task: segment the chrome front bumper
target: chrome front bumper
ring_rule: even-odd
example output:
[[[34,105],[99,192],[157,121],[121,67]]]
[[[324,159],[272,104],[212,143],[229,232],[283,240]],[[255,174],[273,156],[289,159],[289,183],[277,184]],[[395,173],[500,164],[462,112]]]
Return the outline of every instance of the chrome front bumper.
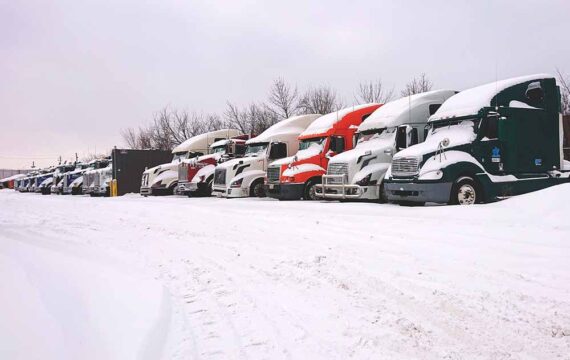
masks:
[[[317,196],[324,199],[360,199],[364,192],[364,190],[360,185],[347,184],[347,175],[322,175],[322,184],[317,184],[315,190]]]

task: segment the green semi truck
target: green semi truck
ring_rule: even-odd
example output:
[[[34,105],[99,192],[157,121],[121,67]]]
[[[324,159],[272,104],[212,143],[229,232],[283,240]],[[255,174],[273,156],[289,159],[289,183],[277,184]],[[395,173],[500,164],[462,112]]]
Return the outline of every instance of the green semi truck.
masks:
[[[560,90],[553,76],[539,74],[498,81],[463,91],[449,98],[428,120],[427,135],[425,142],[404,149],[395,155],[384,181],[384,191],[388,201],[406,204],[421,204],[429,202],[467,205],[477,203],[494,201],[498,199],[541,189],[569,181],[570,171],[570,162],[564,159],[563,144],[564,137],[561,110]],[[396,139],[397,143],[405,145],[405,139]]]

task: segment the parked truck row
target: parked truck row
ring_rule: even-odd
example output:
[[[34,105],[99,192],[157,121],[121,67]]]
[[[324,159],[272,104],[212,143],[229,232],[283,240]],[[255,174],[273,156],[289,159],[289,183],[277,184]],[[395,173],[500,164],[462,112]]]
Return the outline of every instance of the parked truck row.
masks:
[[[295,116],[277,123],[260,134],[244,134],[234,129],[218,130],[192,137],[168,152],[114,149],[111,157],[86,163],[64,164],[11,179],[14,189],[23,192],[101,196],[139,191],[142,196],[170,195],[236,197],[269,197],[281,200],[331,200],[392,202],[407,205],[420,205],[427,202],[467,205],[493,201],[567,182],[570,176],[570,163],[566,157],[570,140],[569,118],[562,117],[560,90],[553,76],[539,74],[503,80],[461,91],[444,89],[411,95],[383,104],[367,104],[349,107],[325,115],[315,114]]]

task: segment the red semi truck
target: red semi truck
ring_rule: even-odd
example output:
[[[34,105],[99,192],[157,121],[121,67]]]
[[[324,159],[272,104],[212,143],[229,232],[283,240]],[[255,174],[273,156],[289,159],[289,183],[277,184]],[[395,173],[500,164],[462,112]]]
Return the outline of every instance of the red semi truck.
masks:
[[[267,196],[281,200],[292,200],[301,199],[312,200],[316,199],[315,191],[316,185],[321,183],[322,176],[326,173],[329,158],[344,151],[352,149],[354,145],[354,134],[361,122],[383,104],[365,104],[347,108],[322,116],[313,122],[304,132],[299,135],[299,150],[295,156],[282,159],[275,161],[268,166],[265,188]]]

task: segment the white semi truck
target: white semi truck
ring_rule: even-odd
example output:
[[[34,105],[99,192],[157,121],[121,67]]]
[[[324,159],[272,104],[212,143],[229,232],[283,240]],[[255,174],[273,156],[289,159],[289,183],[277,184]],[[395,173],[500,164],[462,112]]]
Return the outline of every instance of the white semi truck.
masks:
[[[255,196],[260,197],[265,196],[264,183],[268,164],[275,160],[294,155],[299,150],[299,143],[298,136],[314,121],[321,116],[317,114],[296,116],[283,120],[272,126],[258,136],[247,141],[244,157],[228,161],[216,166],[214,176],[213,192],[216,196],[229,198]]]
[[[325,199],[383,200],[381,188],[384,176],[391,163],[393,155],[402,149],[423,141],[425,137],[427,121],[445,101],[458,92],[451,90],[437,90],[404,97],[386,104],[378,109],[362,122],[356,133],[357,143],[355,148],[335,156],[330,159],[327,170],[327,174],[323,176],[323,184],[317,185],[316,192],[317,197]],[[401,139],[399,144],[398,137]]]
[[[183,142],[172,150],[173,158],[170,163],[162,164],[146,170],[142,174],[140,194],[144,196],[153,195],[166,195],[173,194],[178,182],[178,167],[180,162],[184,160],[207,154],[210,146],[217,141],[231,138],[240,134],[239,130],[231,129],[222,129],[195,136]]]

